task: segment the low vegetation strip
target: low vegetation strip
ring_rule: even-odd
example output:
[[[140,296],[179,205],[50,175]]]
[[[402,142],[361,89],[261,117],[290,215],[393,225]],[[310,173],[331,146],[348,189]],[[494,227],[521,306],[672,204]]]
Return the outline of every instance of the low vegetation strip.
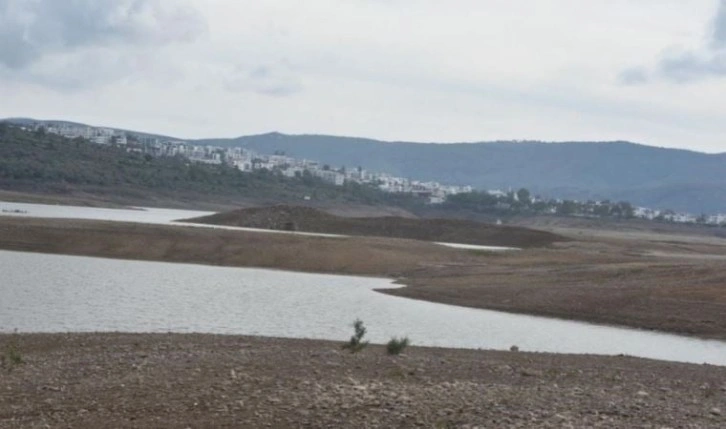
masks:
[[[241,209],[188,220],[186,222],[268,229],[289,229],[307,232],[339,234],[361,236],[391,237],[439,242],[528,248],[548,246],[557,241],[567,241],[565,237],[553,233],[520,227],[500,226],[473,221],[453,219],[423,219],[396,217],[353,218],[336,216],[313,208],[284,205],[266,207]]]

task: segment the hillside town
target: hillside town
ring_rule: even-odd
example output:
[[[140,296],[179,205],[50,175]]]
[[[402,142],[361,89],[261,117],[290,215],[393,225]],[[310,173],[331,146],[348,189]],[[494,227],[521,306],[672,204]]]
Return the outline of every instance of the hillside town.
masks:
[[[399,193],[406,193],[428,198],[431,204],[443,203],[449,195],[471,192],[472,186],[445,185],[432,181],[421,181],[398,177],[385,173],[367,171],[361,167],[332,166],[312,160],[294,158],[279,152],[271,155],[258,153],[247,149],[236,147],[223,147],[207,145],[194,145],[182,140],[171,140],[148,136],[137,135],[109,128],[92,127],[65,123],[47,123],[39,122],[34,124],[33,129],[38,130],[42,128],[46,132],[60,135],[69,138],[83,138],[97,144],[125,146],[128,151],[134,151],[155,156],[182,156],[193,162],[211,164],[227,164],[235,167],[244,173],[264,169],[278,172],[287,177],[301,176],[306,172],[327,182],[341,187],[347,181],[375,185],[384,192]]]
[[[473,186],[447,185],[432,181],[422,181],[396,176],[383,172],[371,172],[362,167],[332,166],[313,160],[293,158],[281,152],[264,154],[239,147],[224,147],[209,145],[195,145],[183,140],[166,139],[109,128],[88,126],[77,124],[39,121],[25,127],[29,129],[56,134],[69,138],[82,138],[96,144],[121,146],[130,152],[137,152],[156,157],[182,156],[192,162],[218,165],[225,164],[233,166],[243,172],[251,172],[264,169],[277,172],[289,178],[310,174],[334,185],[341,186],[348,182],[372,185],[385,192],[411,194],[428,199],[429,204],[442,204],[451,196],[474,192]],[[620,210],[618,204],[607,201],[591,201],[583,202],[554,199],[547,200],[528,194],[524,197],[512,190],[492,189],[481,191],[498,199],[497,207],[524,202],[521,198],[527,198],[526,204],[545,204],[543,213],[590,217],[602,216],[603,208]],[[627,203],[628,216],[648,220],[687,224],[726,225],[726,214],[695,214],[631,206]],[[561,211],[572,203],[578,206],[577,210]]]

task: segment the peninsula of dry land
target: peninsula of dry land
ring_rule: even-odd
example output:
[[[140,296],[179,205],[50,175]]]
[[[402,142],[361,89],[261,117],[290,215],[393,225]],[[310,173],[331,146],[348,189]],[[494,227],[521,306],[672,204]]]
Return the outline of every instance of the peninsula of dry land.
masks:
[[[549,245],[556,241],[566,241],[566,237],[546,232],[522,227],[500,226],[470,220],[448,219],[425,219],[395,216],[375,217],[359,217],[337,216],[315,208],[284,205],[247,208],[184,220],[188,222],[207,224],[278,230],[291,230],[316,233],[339,234],[355,236],[386,237],[442,242],[496,246],[527,247],[539,247]]]

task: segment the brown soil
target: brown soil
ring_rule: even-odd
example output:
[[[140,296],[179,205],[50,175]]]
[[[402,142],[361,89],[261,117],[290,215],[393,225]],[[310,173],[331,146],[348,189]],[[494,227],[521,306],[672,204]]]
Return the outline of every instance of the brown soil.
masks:
[[[140,207],[152,207],[182,209],[206,211],[226,211],[238,209],[242,207],[253,207],[268,206],[275,203],[261,199],[196,195],[172,196],[143,194],[140,190],[137,194],[131,194],[105,189],[99,189],[97,193],[86,192],[79,190],[70,190],[66,193],[50,192],[46,193],[9,191],[0,189],[0,202],[13,202],[43,204],[54,204],[80,206],[117,208]],[[339,216],[348,217],[361,217],[394,216],[412,218],[417,217],[408,211],[399,207],[382,205],[367,205],[359,203],[345,203],[326,201],[305,201],[305,205]]]
[[[627,233],[635,232],[639,233],[670,234],[694,236],[705,236],[726,238],[726,228],[713,225],[688,224],[652,221],[640,219],[592,218],[577,217],[549,216],[537,216],[518,217],[507,220],[509,224],[550,231],[570,231],[575,230],[598,231],[609,233],[616,231]]]
[[[5,428],[262,428],[377,428],[410,427],[437,428],[563,428],[570,427],[711,428],[726,427],[726,367],[670,363],[625,357],[606,357],[440,349],[411,347],[398,357],[387,356],[381,346],[371,346],[354,355],[340,350],[340,343],[231,336],[160,334],[26,334],[13,336],[0,334],[0,351],[7,350],[11,341],[25,363],[17,365],[6,364],[0,371],[0,427]]]
[[[336,216],[313,208],[296,206],[276,205],[278,206],[241,209],[198,218],[184,220],[188,222],[278,230],[293,229],[299,231],[364,236],[389,237],[431,241],[500,246],[525,247],[537,247],[546,246],[566,238],[551,233],[519,227],[497,226],[474,221],[450,219],[419,219],[390,216],[358,218]]]
[[[193,263],[213,265],[273,268],[297,271],[391,277],[396,278],[425,267],[451,263],[474,264],[478,258],[465,252],[421,241],[368,237],[331,238],[259,232],[234,231],[201,227],[172,226],[98,221],[9,217],[0,216],[0,249],[130,259]]]
[[[413,276],[404,282],[411,287],[384,291],[394,295],[464,306],[533,314],[666,331],[712,338],[726,339],[726,273],[723,269],[726,259],[726,246],[692,246],[677,244],[663,244],[660,253],[653,252],[654,243],[641,249],[628,242],[580,241],[557,245],[552,249],[530,251],[490,257],[488,263],[467,267],[445,266],[421,276]]]
[[[556,243],[549,247],[504,253],[452,249],[418,240],[365,237],[330,238],[175,226],[128,224],[114,222],[38,219],[0,216],[0,249],[233,266],[251,266],[313,272],[381,276],[397,279],[410,287],[383,291],[394,295],[480,308],[487,308],[690,334],[705,337],[726,339],[726,241],[718,238],[680,235],[630,234],[572,231],[568,242]]]

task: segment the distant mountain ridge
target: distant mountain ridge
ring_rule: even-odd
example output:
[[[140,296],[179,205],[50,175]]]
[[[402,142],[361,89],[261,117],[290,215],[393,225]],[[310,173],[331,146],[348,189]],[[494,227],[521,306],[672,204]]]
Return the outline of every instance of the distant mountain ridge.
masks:
[[[40,120],[31,118],[16,117],[12,118],[6,118],[0,119],[0,123],[5,122],[20,125],[26,125],[24,126],[33,125],[39,123],[43,123],[57,125],[65,125],[98,128],[106,128],[121,132],[129,133],[130,134],[141,137],[147,137],[171,140],[185,140],[164,135],[130,130],[116,127],[90,125],[76,122],[61,120]]]
[[[623,141],[611,142],[565,142],[555,143],[533,142],[432,143],[386,142],[368,139],[319,135],[290,135],[270,133],[231,139],[197,140],[197,144],[233,145],[265,153],[283,151],[290,156],[313,159],[333,165],[362,166],[367,169],[416,179],[463,185],[468,184],[481,189],[503,189],[525,187],[544,196],[564,198],[627,200],[639,205],[700,213],[726,212],[726,153],[709,154],[680,149],[657,148]]]
[[[372,139],[323,135],[288,135],[275,132],[227,139],[206,139],[192,140],[157,136],[202,145],[237,146],[267,154],[281,151],[292,157],[310,159],[335,166],[362,167],[369,170],[420,180],[432,180],[447,184],[470,185],[480,189],[515,189],[525,187],[542,196],[583,200],[592,199],[627,200],[637,205],[695,213],[726,213],[726,153],[709,154],[686,150],[654,147],[624,141],[606,142],[561,142],[555,143],[502,141],[474,143],[432,143],[386,142]],[[150,133],[126,131],[137,135],[158,136]]]

